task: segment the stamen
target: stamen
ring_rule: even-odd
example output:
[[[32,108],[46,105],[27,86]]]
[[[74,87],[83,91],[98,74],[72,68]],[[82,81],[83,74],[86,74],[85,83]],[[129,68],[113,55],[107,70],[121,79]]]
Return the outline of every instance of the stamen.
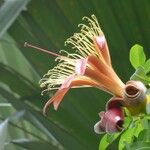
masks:
[[[74,35],[67,39],[67,42],[66,40],[65,45],[70,44],[72,45],[72,48],[76,50],[76,52],[84,58],[85,58],[90,55],[94,55],[100,58],[100,59],[104,59],[103,58],[102,54],[97,52],[95,49],[95,47],[93,43],[94,38],[99,36],[103,35],[103,33],[101,29],[95,16],[93,15],[92,14],[91,19],[87,17],[83,17],[83,20],[87,20],[88,24],[88,25],[83,24],[79,24],[80,29],[81,27],[80,33],[75,33]]]
[[[24,47],[28,47],[33,48],[38,50],[49,54],[57,57],[64,57],[66,56],[62,56],[58,54],[45,49],[35,46],[26,42],[24,43]]]
[[[48,71],[39,82],[41,86],[47,89],[47,91],[59,89],[62,84],[66,81],[66,78],[73,74],[75,74],[78,72],[78,68],[81,69],[80,67],[84,65],[80,64],[82,65],[77,65],[77,61],[75,60],[84,59],[82,60],[87,59],[87,57],[92,55],[98,57],[101,61],[105,63],[105,61],[101,52],[96,50],[95,47],[94,41],[95,37],[103,36],[103,33],[101,29],[95,16],[93,15],[92,14],[91,19],[87,17],[84,17],[83,20],[85,20],[89,23],[87,25],[83,24],[81,24],[79,25],[80,29],[80,33],[74,33],[74,35],[67,39],[66,43],[65,41],[65,46],[69,44],[71,45],[72,49],[75,49],[75,53],[68,53],[68,52],[64,50],[60,50],[60,55],[40,48],[36,46],[30,45],[32,44],[25,43],[25,46],[28,47],[34,48],[39,50],[50,54],[57,57],[55,60],[59,62],[58,65]],[[102,48],[104,44],[102,42]],[[88,69],[89,67],[87,63]],[[44,92],[46,91],[45,89]]]

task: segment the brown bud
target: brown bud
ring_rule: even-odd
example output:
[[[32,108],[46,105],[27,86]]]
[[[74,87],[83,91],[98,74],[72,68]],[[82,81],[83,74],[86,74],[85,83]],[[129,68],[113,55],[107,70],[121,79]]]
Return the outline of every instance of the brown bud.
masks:
[[[145,94],[147,90],[145,86],[142,82],[138,81],[128,81],[125,86],[123,92],[123,99],[126,105],[126,107],[130,110],[131,114],[133,114],[134,115],[139,113],[145,109],[144,106],[145,108],[145,104],[146,94]]]

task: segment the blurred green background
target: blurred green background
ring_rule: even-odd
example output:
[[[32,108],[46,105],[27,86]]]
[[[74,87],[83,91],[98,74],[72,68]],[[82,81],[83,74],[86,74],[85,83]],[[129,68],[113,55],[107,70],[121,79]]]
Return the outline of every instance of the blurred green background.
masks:
[[[48,95],[40,96],[41,90],[39,87],[38,82],[45,73],[56,64],[53,57],[35,50],[28,48],[24,48],[24,42],[27,41],[35,45],[57,52],[61,49],[65,49],[69,51],[70,48],[64,46],[64,41],[75,32],[79,31],[78,24],[81,23],[82,16],[88,16],[95,14],[106,37],[109,47],[114,68],[119,76],[124,82],[128,81],[130,76],[134,73],[134,69],[130,65],[128,57],[131,46],[137,43],[143,46],[147,55],[150,56],[150,0],[63,0],[1,0],[0,3],[0,123],[0,149],[13,150],[20,150],[24,149],[37,150],[97,150],[101,136],[95,134],[93,130],[93,126],[99,119],[98,112],[105,110],[105,105],[107,101],[111,96],[103,92],[93,88],[71,89],[62,102],[58,111],[54,111],[53,108],[50,109],[47,117],[42,116],[42,108],[49,97]]]

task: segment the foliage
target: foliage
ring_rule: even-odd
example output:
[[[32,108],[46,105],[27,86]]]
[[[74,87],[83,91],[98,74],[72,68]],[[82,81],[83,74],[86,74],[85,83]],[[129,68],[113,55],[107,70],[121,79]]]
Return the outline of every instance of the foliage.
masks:
[[[137,44],[133,46],[130,51],[130,61],[132,65],[136,70],[139,66],[144,65],[145,61],[146,61],[146,57],[144,51],[143,52],[143,47]]]
[[[137,80],[141,81],[146,85],[148,85],[150,82],[150,75],[149,77],[150,71],[150,60],[149,58],[146,62],[146,57],[144,51],[143,52],[143,47],[139,45],[136,45],[132,47],[130,53],[130,60],[132,65],[136,70],[134,74],[132,75],[130,79],[133,80]]]

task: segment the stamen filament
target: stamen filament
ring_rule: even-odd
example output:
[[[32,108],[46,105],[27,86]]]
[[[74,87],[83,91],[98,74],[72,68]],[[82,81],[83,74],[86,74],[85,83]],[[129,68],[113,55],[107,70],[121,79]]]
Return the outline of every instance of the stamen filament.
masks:
[[[58,54],[45,49],[35,46],[26,42],[24,44],[24,47],[28,47],[33,48],[38,50],[49,54],[57,57],[65,57]]]

